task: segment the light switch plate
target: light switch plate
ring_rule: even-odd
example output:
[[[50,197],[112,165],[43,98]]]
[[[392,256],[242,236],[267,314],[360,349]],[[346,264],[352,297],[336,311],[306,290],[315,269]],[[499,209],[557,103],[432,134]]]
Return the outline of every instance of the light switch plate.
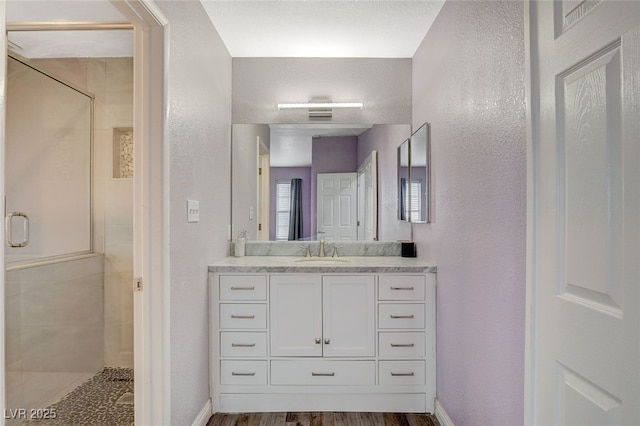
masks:
[[[188,223],[192,223],[199,222],[199,201],[189,200],[187,200],[187,221]]]

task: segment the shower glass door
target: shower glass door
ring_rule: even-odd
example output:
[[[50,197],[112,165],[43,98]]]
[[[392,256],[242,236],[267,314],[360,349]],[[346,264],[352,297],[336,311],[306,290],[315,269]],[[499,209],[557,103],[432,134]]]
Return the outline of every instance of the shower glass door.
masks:
[[[67,84],[61,82],[10,56],[8,64],[6,135],[6,190],[5,210],[7,233],[6,262],[26,261],[63,256],[91,251],[91,166],[93,97]]]

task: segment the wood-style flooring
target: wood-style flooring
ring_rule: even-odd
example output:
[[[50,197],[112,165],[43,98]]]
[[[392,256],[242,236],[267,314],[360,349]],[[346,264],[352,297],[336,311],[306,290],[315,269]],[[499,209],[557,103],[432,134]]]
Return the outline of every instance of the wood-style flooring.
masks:
[[[219,413],[212,415],[206,426],[379,426],[440,426],[434,415],[429,414],[397,413],[371,413],[337,412],[291,412],[287,413],[251,413],[227,414]]]

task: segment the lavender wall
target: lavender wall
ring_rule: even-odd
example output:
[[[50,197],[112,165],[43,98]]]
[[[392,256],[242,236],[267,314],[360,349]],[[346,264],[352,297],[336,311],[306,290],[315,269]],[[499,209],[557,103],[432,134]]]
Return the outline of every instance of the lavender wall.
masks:
[[[276,182],[280,180],[297,178],[302,179],[302,193],[303,233],[303,239],[311,236],[311,167],[272,167],[269,172],[270,174],[270,210],[269,214],[270,222],[270,240],[275,240],[276,224],[275,226],[276,212]]]
[[[521,1],[469,2],[447,1],[413,59],[413,128],[428,120],[432,125],[433,224],[415,226],[415,239],[418,245],[418,256],[438,264],[437,315],[437,396],[455,425],[516,425],[524,423],[524,386],[526,190],[524,9]]]
[[[311,231],[314,236],[316,233],[316,220],[317,180],[316,178],[318,173],[337,173],[354,172],[357,170],[358,162],[357,150],[358,146],[358,138],[354,136],[336,137],[314,138],[312,142],[312,157],[313,161],[311,169],[311,190],[312,194],[311,203],[312,214],[311,219]]]
[[[358,137],[357,162],[359,166],[374,149],[378,152],[378,162],[377,166],[378,178],[378,241],[411,240],[410,224],[398,221],[397,217],[398,213],[397,156],[397,147],[411,135],[411,125],[404,125],[375,125]]]

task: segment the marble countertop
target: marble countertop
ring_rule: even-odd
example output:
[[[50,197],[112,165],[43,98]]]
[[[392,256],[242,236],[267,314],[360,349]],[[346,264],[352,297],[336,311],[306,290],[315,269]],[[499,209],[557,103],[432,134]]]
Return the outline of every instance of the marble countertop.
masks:
[[[409,272],[422,273],[429,272],[434,274],[437,270],[436,266],[426,261],[415,258],[406,258],[398,256],[367,256],[331,258],[332,257],[320,258],[316,257],[306,258],[299,256],[247,256],[243,257],[228,257],[209,266],[209,272],[257,273],[365,273],[369,272],[378,273],[388,273]]]

